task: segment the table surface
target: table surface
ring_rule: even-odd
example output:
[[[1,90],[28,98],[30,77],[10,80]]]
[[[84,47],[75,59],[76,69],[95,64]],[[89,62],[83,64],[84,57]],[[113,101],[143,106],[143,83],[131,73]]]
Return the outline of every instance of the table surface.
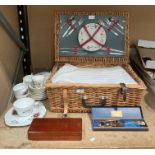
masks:
[[[82,141],[32,141],[28,140],[27,136],[27,132],[29,127],[17,127],[19,128],[9,127],[5,126],[4,121],[4,116],[3,114],[0,118],[0,148],[155,148],[155,103],[152,103],[155,101],[155,97],[149,93],[145,93],[144,99],[141,104],[145,120],[147,122],[149,129],[149,131],[138,132],[110,131],[92,131],[91,124],[90,115],[86,113],[82,114],[80,113],[73,113],[69,114],[69,117],[76,118],[82,118]],[[62,116],[62,114],[60,113],[53,113],[47,110],[46,116],[44,117],[57,118]],[[10,104],[8,108],[6,111],[12,106]]]

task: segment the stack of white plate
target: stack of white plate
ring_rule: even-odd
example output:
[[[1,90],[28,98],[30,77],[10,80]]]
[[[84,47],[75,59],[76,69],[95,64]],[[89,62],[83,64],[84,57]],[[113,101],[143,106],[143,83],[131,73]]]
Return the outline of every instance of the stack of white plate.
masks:
[[[39,73],[38,73],[34,75],[28,75],[23,78],[23,82],[28,86],[29,90],[29,97],[30,97],[38,101],[47,99],[47,95],[45,87],[45,83],[48,78],[49,78],[50,74],[50,72],[41,72]]]
[[[40,88],[35,88],[32,83],[31,85],[30,83],[29,88],[30,97],[38,101],[40,100],[44,100],[47,99],[47,95],[46,91],[45,86],[44,86]]]
[[[47,95],[46,90],[44,84],[43,87],[39,88],[37,88],[33,85],[33,81],[29,86],[29,90],[30,96],[34,99],[38,101],[40,100],[44,100],[47,99]],[[45,81],[49,78],[50,74],[50,72],[41,72],[34,75],[43,75],[45,77]]]
[[[50,75],[50,72],[40,72],[34,75],[44,75],[46,81],[49,77]]]

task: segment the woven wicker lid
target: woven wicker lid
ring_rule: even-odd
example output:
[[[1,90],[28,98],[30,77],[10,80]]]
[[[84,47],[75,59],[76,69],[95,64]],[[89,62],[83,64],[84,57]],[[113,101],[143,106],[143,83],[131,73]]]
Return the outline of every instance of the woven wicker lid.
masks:
[[[125,64],[125,65],[129,63],[129,14],[126,12],[108,12],[110,11],[104,12],[79,12],[57,11],[55,14],[55,29],[54,40],[55,60],[56,62],[80,64],[94,64],[99,65],[97,64],[110,65],[121,65]],[[79,35],[79,32],[84,32],[86,24],[88,28],[89,23],[94,23],[99,30],[102,26],[106,33],[106,41],[104,45],[99,50],[95,51],[88,51],[83,48],[80,44],[78,39]],[[90,29],[86,29],[86,34],[84,34],[86,39],[85,41],[96,43],[98,47],[99,46],[95,35],[92,35],[96,33],[87,32]]]

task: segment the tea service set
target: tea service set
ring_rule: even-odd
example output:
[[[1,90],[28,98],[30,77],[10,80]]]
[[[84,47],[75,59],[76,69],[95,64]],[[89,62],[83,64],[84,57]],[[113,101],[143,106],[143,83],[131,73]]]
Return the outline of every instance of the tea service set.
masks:
[[[46,113],[46,109],[44,105],[41,101],[47,99],[47,95],[45,89],[45,82],[48,78],[49,76],[49,72],[43,72],[35,75],[26,75],[23,79],[23,83],[20,83],[14,86],[13,88],[13,92],[16,99],[13,104],[13,106],[5,115],[4,119],[7,126],[17,127],[18,126],[25,126],[30,125],[33,119],[36,118],[40,118],[44,117]]]

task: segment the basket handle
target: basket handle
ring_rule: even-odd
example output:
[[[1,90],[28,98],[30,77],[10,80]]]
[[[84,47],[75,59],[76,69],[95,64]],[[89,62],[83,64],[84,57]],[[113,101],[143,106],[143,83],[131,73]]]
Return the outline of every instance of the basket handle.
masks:
[[[100,104],[96,104],[88,103],[88,97],[86,96],[82,96],[79,98],[81,98],[83,106],[86,108],[94,107],[105,106],[107,102],[108,97],[106,96],[101,96],[99,97],[100,101]]]

